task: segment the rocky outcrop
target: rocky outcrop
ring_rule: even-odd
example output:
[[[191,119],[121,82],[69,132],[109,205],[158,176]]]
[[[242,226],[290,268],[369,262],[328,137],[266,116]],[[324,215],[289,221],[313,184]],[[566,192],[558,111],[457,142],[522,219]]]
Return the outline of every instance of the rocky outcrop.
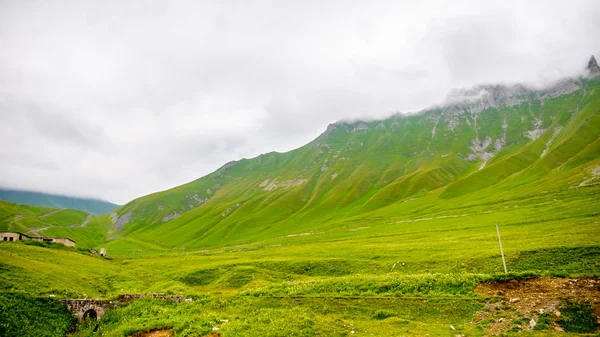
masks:
[[[594,56],[592,55],[590,59],[586,68],[587,71],[589,76],[594,77],[600,75],[600,67],[597,62]]]
[[[339,125],[336,123],[331,123],[333,124],[329,124],[325,132],[320,135],[318,139],[322,140],[327,139],[333,136],[335,130],[337,130]],[[321,144],[322,143],[318,142],[314,145],[318,148]]]
[[[113,223],[113,224],[117,230],[120,230],[131,220],[132,216],[132,212],[130,211],[120,216],[117,214],[113,212],[110,216]]]
[[[235,161],[231,161],[225,164],[217,170],[217,177],[218,177],[222,178],[227,170],[237,164],[237,161],[233,160]],[[213,178],[213,182],[215,179],[216,178]]]
[[[478,158],[484,161],[480,168],[483,168],[489,159],[490,159],[495,155],[492,153],[485,150],[492,144],[492,140],[489,136],[484,139],[479,141],[479,137],[471,141],[469,148],[474,152],[468,156],[467,160],[474,160]]]
[[[285,180],[287,181],[278,182],[277,179],[272,179],[274,180],[267,179],[259,184],[259,187],[264,189],[262,190],[267,191],[271,191],[277,188],[288,188],[297,187],[309,181],[307,180],[309,179],[304,179],[298,178],[300,179]]]
[[[193,208],[201,205],[208,201],[210,199],[207,197],[203,198],[197,194],[193,194],[195,195],[189,195],[184,197],[190,201],[188,204],[188,205],[192,205],[188,208]],[[213,192],[209,189],[207,189],[207,193],[210,194]]]
[[[473,113],[478,113],[488,108],[497,108],[503,106],[512,106],[517,105],[527,100],[529,95],[533,91],[521,85],[504,86],[502,85],[482,85],[467,89],[453,89],[446,98],[443,104],[447,107],[454,107],[458,106],[466,109]]]
[[[369,126],[365,123],[360,123],[360,124],[353,128],[350,132],[350,133],[354,133],[358,131],[366,131],[370,130]]]
[[[152,293],[148,294],[121,294],[117,296],[117,301],[122,303],[123,302],[127,303],[128,302],[144,297],[157,298],[165,299],[176,302],[181,302],[184,300],[183,296],[175,295],[168,295],[160,293]]]
[[[579,89],[580,87],[579,83],[571,79],[566,79],[557,82],[545,90],[537,94],[541,98],[551,98],[569,94]]]
[[[543,100],[573,93],[581,88],[581,84],[577,81],[573,79],[563,79],[543,89],[536,89],[528,88],[522,85],[502,86],[504,85],[483,85],[468,89],[456,89],[450,92],[442,105],[441,117],[453,132],[461,123],[462,116],[467,114],[476,124],[472,125],[467,117],[466,121],[477,133],[477,118],[480,112],[492,108],[496,109],[514,106],[529,102],[533,99]],[[532,139],[539,137],[545,130],[538,125],[535,129],[527,132],[526,136]],[[502,147],[506,141],[506,136],[504,139],[498,140],[494,145],[497,151]],[[598,67],[594,59],[590,67],[592,72],[600,71],[600,69],[594,71]]]
[[[531,140],[535,140],[541,136],[546,130],[547,129],[542,128],[543,123],[542,122],[540,118],[536,118],[534,124],[534,128],[535,129],[526,131],[525,136],[531,139]]]
[[[221,170],[225,170],[233,166],[238,162],[234,160],[235,161],[231,161],[223,165],[220,169]]]
[[[175,219],[181,216],[182,215],[178,212],[174,212],[174,213],[169,214],[163,217],[161,221],[163,222],[167,222],[173,219]]]

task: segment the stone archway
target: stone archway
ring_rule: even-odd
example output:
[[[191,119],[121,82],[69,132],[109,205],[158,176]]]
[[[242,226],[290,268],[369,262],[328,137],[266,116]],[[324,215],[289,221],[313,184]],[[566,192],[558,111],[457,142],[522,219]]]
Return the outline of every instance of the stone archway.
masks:
[[[117,302],[98,299],[66,299],[60,301],[66,305],[69,310],[75,314],[80,321],[94,320],[98,320],[111,308],[118,304]]]
[[[143,297],[162,298],[177,302],[183,301],[183,297],[175,295],[155,294],[123,294],[118,296],[117,300],[111,301],[112,300],[92,299],[64,299],[60,300],[72,313],[76,315],[79,321],[92,320],[100,320],[105,313],[110,309],[115,307],[121,304],[130,302]]]
[[[96,311],[93,309],[89,309],[83,313],[83,320],[86,321],[90,320],[93,321],[98,319],[98,315]]]

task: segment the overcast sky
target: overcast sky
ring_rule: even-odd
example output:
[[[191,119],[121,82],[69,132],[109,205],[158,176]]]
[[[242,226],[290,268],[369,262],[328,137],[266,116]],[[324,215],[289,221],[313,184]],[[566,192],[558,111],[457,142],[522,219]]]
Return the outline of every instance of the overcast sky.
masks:
[[[0,1],[0,186],[87,197],[95,197],[118,203],[194,180],[230,161],[272,151],[287,151],[309,142],[325,130],[328,124],[344,118],[382,118],[395,111],[412,112],[442,101],[450,89],[484,83],[543,82],[579,73],[592,53],[600,53],[600,1],[540,1],[420,1],[258,1]]]

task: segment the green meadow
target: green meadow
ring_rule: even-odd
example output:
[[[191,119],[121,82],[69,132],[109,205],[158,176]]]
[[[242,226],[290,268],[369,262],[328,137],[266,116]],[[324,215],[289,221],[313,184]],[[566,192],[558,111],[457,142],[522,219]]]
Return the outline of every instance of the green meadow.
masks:
[[[600,273],[600,240],[597,234],[600,226],[597,214],[597,187],[570,189],[563,194],[551,193],[511,200],[491,206],[486,202],[427,211],[427,200],[414,200],[412,216],[380,218],[359,217],[349,222],[315,230],[315,234],[271,238],[261,242],[198,248],[167,248],[157,243],[144,243],[125,238],[106,243],[110,258],[101,258],[85,251],[48,244],[44,246],[21,243],[0,243],[0,283],[2,291],[43,298],[113,298],[122,293],[163,293],[180,295],[194,299],[193,303],[177,303],[155,299],[144,299],[111,311],[98,322],[79,325],[72,334],[78,336],[128,336],[136,332],[167,328],[175,332],[176,336],[205,336],[215,328],[225,336],[326,336],[367,335],[384,336],[465,334],[471,336],[485,336],[485,326],[471,324],[474,313],[483,309],[486,303],[498,300],[473,293],[478,282],[535,277],[597,277]],[[495,228],[497,222],[500,226],[509,274],[504,275]],[[544,330],[523,333],[544,337],[553,331]],[[432,220],[422,220],[426,211]]]
[[[522,103],[476,111],[470,105],[431,109],[412,116],[396,115],[381,121],[336,123],[312,143],[287,153],[270,153],[228,164],[215,172],[190,183],[133,200],[111,214],[89,217],[85,212],[0,203],[0,229],[26,232],[34,229],[48,236],[70,237],[77,242],[77,248],[27,242],[0,242],[0,291],[2,295],[0,331],[9,337],[26,334],[15,327],[31,326],[31,336],[129,336],[162,328],[180,336],[488,336],[491,323],[473,318],[506,297],[482,295],[474,290],[483,282],[538,278],[598,278],[600,271],[600,80],[581,79],[579,89],[559,96],[537,91],[524,94]],[[48,299],[69,298],[116,298],[118,294],[165,293],[193,299],[182,303],[146,298],[113,309],[99,320],[76,325],[59,309],[36,311],[30,308],[52,306]],[[574,319],[558,332],[546,316],[528,312],[514,322],[527,322],[496,334],[527,336],[577,335],[595,330]],[[599,303],[575,303],[566,312],[580,313]],[[505,275],[495,225],[499,225],[508,271]],[[44,330],[35,320],[35,316],[61,323]],[[88,251],[107,247],[109,257],[103,258]],[[526,327],[531,319],[542,320],[536,329]]]

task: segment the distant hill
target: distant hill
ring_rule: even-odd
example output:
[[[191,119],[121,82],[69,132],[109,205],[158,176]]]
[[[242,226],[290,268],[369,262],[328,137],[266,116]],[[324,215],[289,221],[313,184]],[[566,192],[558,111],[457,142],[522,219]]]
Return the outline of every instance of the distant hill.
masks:
[[[119,207],[119,205],[96,199],[89,199],[72,197],[55,195],[36,192],[25,191],[5,189],[0,189],[0,199],[14,203],[48,207],[53,208],[66,208],[80,210],[96,215],[102,214],[106,214]]]
[[[91,248],[96,247],[101,243],[105,241],[107,235],[110,231],[111,221],[109,215],[93,216],[84,211],[71,209],[60,209],[18,204],[0,201],[0,231],[11,231],[20,232],[32,236],[67,237],[75,241],[78,248]]]

